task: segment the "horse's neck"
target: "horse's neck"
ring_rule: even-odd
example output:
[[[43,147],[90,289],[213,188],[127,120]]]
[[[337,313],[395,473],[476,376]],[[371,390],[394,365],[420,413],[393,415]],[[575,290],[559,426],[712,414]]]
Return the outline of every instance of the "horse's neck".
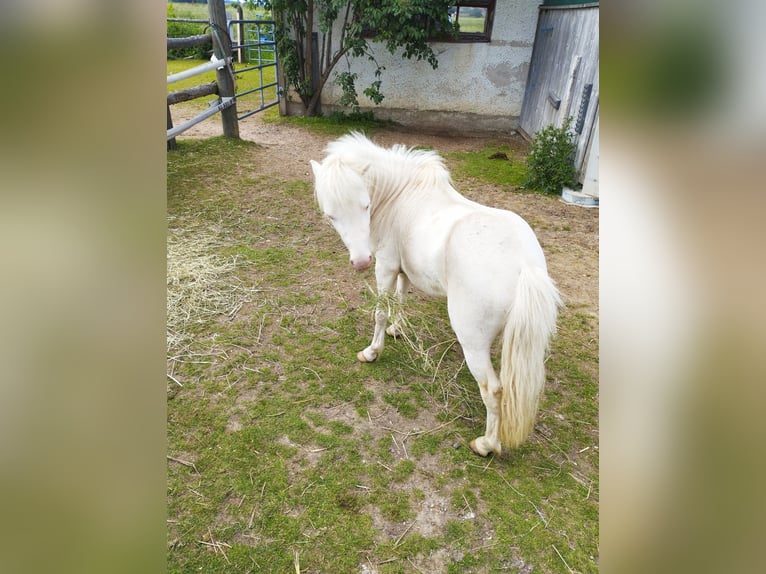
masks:
[[[397,170],[370,168],[365,175],[369,185],[373,207],[371,218],[371,236],[374,242],[379,244],[384,238],[392,234],[397,235],[405,231],[411,226],[413,218],[422,213],[429,213],[456,203],[470,202],[461,195],[446,181],[429,185],[418,180],[417,173],[414,180],[398,176],[401,172]]]

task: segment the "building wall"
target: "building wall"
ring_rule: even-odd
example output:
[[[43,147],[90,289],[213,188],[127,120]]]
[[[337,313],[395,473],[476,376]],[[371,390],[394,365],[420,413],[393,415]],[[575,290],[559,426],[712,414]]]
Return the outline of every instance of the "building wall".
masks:
[[[538,3],[527,0],[497,0],[491,43],[454,43],[436,42],[432,44],[440,65],[434,70],[427,62],[402,59],[400,51],[390,55],[383,44],[371,43],[377,61],[386,68],[383,72],[381,90],[385,97],[377,107],[362,94],[362,90],[374,81],[374,66],[365,58],[351,59],[350,72],[358,74],[357,88],[361,110],[373,110],[378,118],[395,120],[403,124],[444,131],[507,131],[518,127],[538,16]],[[323,92],[322,109],[325,114],[334,110],[342,92],[334,83],[328,82]],[[335,69],[341,71],[347,68],[344,60]],[[340,30],[334,30],[334,38],[340,37]]]

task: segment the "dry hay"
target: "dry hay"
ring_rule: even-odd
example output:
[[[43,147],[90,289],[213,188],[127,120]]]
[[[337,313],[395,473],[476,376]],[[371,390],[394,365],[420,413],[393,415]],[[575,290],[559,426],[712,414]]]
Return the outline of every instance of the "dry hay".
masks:
[[[393,293],[376,294],[371,285],[367,284],[367,288],[372,295],[370,305],[366,306],[373,324],[375,312],[379,307],[386,309],[390,318],[399,315],[397,338],[404,343],[401,348],[406,354],[410,365],[421,374],[431,378],[431,388],[423,388],[437,407],[449,414],[456,409],[466,411],[467,407],[465,403],[470,400],[472,395],[458,383],[458,377],[466,362],[462,359],[456,364],[445,360],[450,353],[454,352],[458,342],[448,321],[435,315],[432,310],[425,312],[416,305],[402,305]]]
[[[188,330],[195,325],[201,325],[215,317],[233,318],[245,303],[251,302],[258,289],[248,285],[233,274],[239,262],[236,256],[223,256],[215,252],[227,246],[220,238],[220,230],[208,228],[186,226],[183,230],[169,228],[167,238],[167,354],[176,353],[195,338]]]

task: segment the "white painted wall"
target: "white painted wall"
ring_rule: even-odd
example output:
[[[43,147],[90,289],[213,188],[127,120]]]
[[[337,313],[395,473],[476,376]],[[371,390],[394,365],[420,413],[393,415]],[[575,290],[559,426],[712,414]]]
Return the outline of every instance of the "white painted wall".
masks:
[[[383,72],[381,90],[386,97],[378,107],[362,94],[362,90],[374,81],[374,67],[366,58],[350,59],[350,71],[358,74],[357,89],[361,108],[373,110],[377,117],[425,127],[457,127],[461,129],[493,130],[500,131],[517,128],[521,112],[528,69],[532,52],[538,13],[538,2],[527,0],[497,0],[491,43],[455,43],[435,42],[431,45],[438,57],[439,65],[434,71],[427,62],[403,59],[400,50],[392,55],[379,43],[372,43],[374,55],[378,62],[386,68]],[[334,83],[328,82],[322,95],[322,109],[326,112],[333,110],[343,92]],[[346,61],[340,61],[335,71],[347,70]],[[340,30],[334,30],[334,38],[340,37]]]

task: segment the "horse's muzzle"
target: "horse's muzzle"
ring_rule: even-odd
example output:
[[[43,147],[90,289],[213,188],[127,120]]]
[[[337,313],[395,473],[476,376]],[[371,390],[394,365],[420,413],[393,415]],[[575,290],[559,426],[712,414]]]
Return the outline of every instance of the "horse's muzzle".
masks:
[[[355,270],[360,271],[364,270],[370,267],[373,259],[372,255],[368,255],[368,256],[350,260],[352,266]]]

